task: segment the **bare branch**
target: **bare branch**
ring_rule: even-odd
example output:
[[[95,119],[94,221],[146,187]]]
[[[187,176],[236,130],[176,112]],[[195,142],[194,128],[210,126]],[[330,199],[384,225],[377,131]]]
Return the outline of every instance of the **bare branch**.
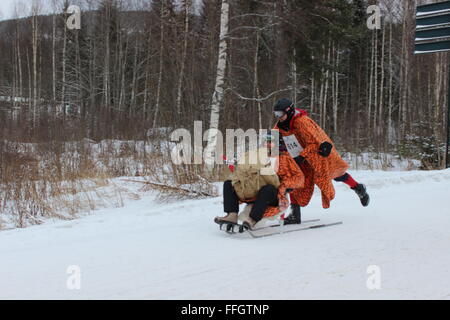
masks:
[[[250,101],[262,102],[269,99],[273,96],[278,93],[292,90],[292,88],[291,87],[287,87],[289,88],[282,89],[275,91],[264,97],[260,98],[250,97],[252,98],[242,96],[242,95],[237,92],[233,89],[232,88],[228,88],[224,91],[230,91],[243,100]]]

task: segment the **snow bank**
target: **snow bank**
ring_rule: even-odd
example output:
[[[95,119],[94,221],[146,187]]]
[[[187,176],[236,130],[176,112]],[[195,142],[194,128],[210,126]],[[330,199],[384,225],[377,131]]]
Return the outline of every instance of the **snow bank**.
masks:
[[[398,156],[392,154],[384,153],[372,153],[366,152],[361,154],[343,153],[342,155],[343,159],[349,163],[351,169],[362,170],[378,170],[395,171],[418,170],[421,165],[421,161],[414,159],[403,159]]]

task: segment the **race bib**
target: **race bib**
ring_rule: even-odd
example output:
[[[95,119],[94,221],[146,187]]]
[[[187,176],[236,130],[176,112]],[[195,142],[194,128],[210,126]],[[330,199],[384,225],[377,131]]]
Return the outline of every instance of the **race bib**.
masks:
[[[289,136],[283,136],[283,139],[285,143],[287,149],[290,155],[294,158],[300,155],[303,150],[302,146],[300,144],[294,134]]]

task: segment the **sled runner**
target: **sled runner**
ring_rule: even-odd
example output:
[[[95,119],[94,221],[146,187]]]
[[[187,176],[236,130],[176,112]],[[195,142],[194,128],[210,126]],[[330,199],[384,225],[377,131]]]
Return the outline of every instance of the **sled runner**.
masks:
[[[321,228],[343,224],[343,222],[341,221],[330,223],[319,223],[320,219],[303,220],[302,224],[292,225],[286,225],[276,224],[257,228],[253,229],[246,229],[242,224],[234,223],[230,223],[224,222],[220,224],[220,230],[224,231],[230,234],[244,233],[248,233],[251,237],[255,238],[259,238],[266,237],[274,235],[281,234],[298,231]]]
[[[301,224],[297,225],[279,226],[269,230],[268,229],[264,230],[243,230],[243,232],[247,232],[251,237],[255,238],[259,238],[271,236],[279,234],[283,234],[291,232],[301,231],[326,227],[339,225],[344,223],[341,221],[332,223],[318,224],[311,223],[313,224],[309,225],[306,221]]]

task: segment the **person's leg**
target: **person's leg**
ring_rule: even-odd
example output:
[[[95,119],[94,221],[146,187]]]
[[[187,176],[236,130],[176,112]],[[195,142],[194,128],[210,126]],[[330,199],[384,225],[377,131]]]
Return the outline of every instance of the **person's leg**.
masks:
[[[355,191],[360,199],[362,205],[364,206],[368,206],[370,199],[368,193],[367,193],[365,185],[359,183],[355,181],[351,175],[347,173],[346,173],[340,177],[334,179],[335,181],[342,182],[350,186],[351,189]]]
[[[301,206],[298,201],[301,195],[301,189],[296,189],[289,194],[290,200],[290,212],[284,219],[283,223],[284,225],[295,224],[301,224]],[[314,184],[310,185],[313,187],[311,191],[311,195],[313,192]]]
[[[289,215],[284,219],[284,225],[295,224],[301,224],[301,209],[300,205],[295,203],[291,203],[290,208],[291,206],[291,211]]]
[[[355,188],[358,184],[353,178],[350,174],[346,173],[340,177],[333,179],[338,182],[342,182],[350,186],[350,188]]]
[[[275,186],[271,185],[266,185],[260,189],[249,216],[255,223],[261,220],[268,206],[278,206],[278,190]]]
[[[230,180],[228,180],[224,182],[223,189],[224,211],[224,212],[228,213],[233,212],[238,213],[239,211],[239,199],[234,189]]]
[[[226,222],[237,223],[238,218],[239,206],[239,199],[234,189],[230,180],[224,181],[223,189],[224,211],[228,215],[224,217],[215,217],[214,221],[219,224]]]

